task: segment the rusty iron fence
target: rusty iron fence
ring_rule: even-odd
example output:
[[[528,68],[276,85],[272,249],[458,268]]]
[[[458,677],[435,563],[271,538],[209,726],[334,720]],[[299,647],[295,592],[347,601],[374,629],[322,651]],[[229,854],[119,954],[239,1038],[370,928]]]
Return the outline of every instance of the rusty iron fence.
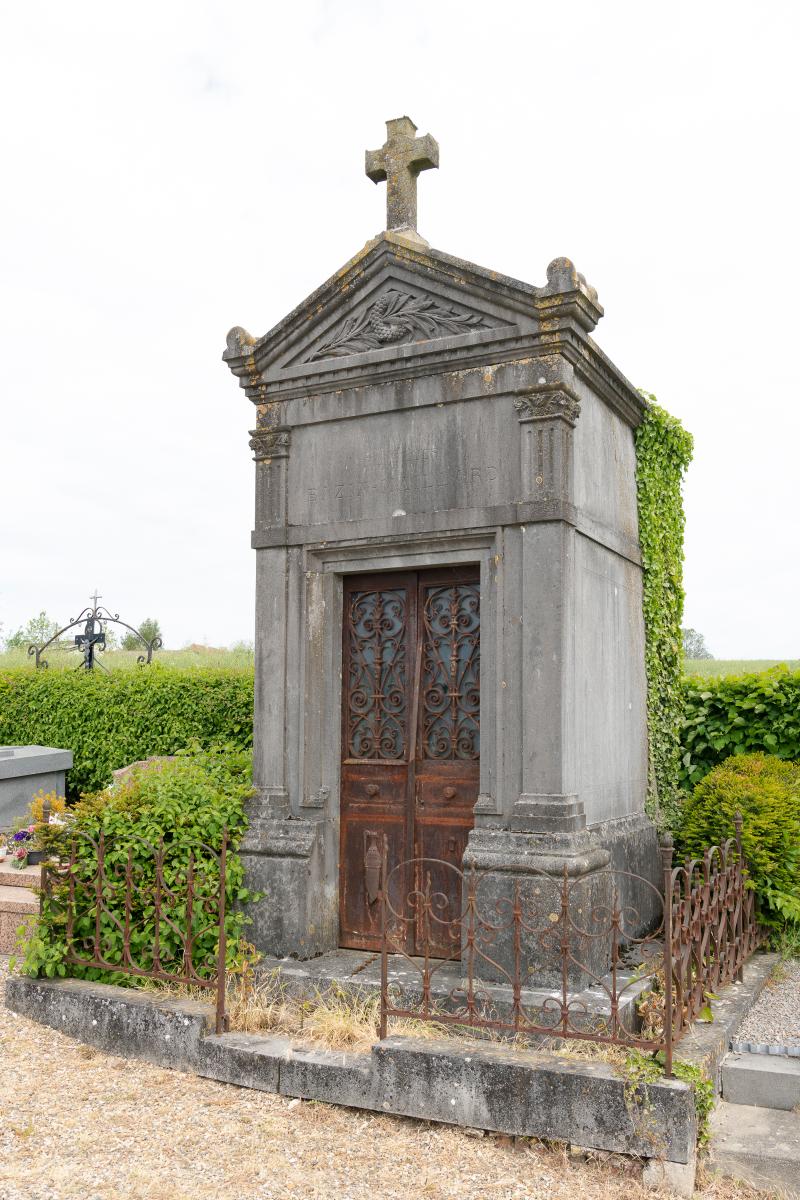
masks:
[[[226,870],[229,834],[224,829],[219,851],[201,842],[180,844],[180,855],[174,855],[162,836],[156,844],[138,836],[118,844],[101,831],[96,838],[84,831],[71,831],[68,857],[42,864],[40,910],[63,927],[67,950],[62,961],[73,966],[208,990],[215,992],[217,1034],[226,1029]]]
[[[487,874],[434,859],[412,859],[389,868],[384,844],[380,894],[381,950],[380,1036],[385,1038],[389,1017],[410,1018],[474,1030],[547,1038],[585,1040],[662,1053],[666,1075],[672,1076],[674,1043],[703,1010],[715,989],[742,977],[743,964],[763,940],[742,854],[742,818],[737,814],[735,836],[696,859],[674,867],[671,837],[662,844],[662,887],[638,874],[610,869],[594,873],[591,893],[585,879],[570,877],[565,866],[560,877],[540,873],[511,882],[506,893],[498,896]],[[402,964],[403,985],[390,981],[390,955]],[[601,1016],[584,994],[588,987],[605,1003]],[[461,962],[456,985],[446,983],[448,964]],[[543,959],[552,978],[542,986],[539,977]]]

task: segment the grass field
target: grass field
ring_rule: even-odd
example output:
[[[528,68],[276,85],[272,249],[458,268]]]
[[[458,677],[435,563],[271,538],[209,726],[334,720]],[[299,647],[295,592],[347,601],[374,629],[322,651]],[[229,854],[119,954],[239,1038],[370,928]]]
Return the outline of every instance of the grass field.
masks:
[[[685,660],[685,674],[695,674],[713,677],[761,672],[775,666],[784,665],[794,671],[800,670],[800,660],[796,659],[772,660],[732,660],[703,659],[699,660]]]
[[[165,667],[185,668],[198,667],[216,667],[229,669],[254,667],[254,650],[245,647],[232,649],[196,646],[179,650],[164,650],[156,652],[153,659]],[[109,670],[132,669],[137,667],[137,651],[112,650],[98,655],[98,660]],[[59,669],[66,670],[79,668],[83,662],[81,656],[73,651],[50,649],[45,656],[51,670]],[[24,650],[0,652],[0,669],[30,667],[34,670],[34,661]]]
[[[177,650],[163,650],[156,653],[154,660],[165,667],[188,668],[195,667],[252,668],[254,663],[253,649],[245,647],[232,649],[195,646]],[[800,670],[800,660],[726,660],[709,659],[705,660],[686,660],[685,673],[715,677],[757,672],[782,664],[793,670]],[[109,670],[137,668],[137,652],[112,650],[97,657]],[[80,666],[81,658],[74,651],[50,650],[47,655],[50,669],[74,669]],[[33,659],[28,657],[25,651],[9,651],[0,654],[0,669],[9,668],[33,667]]]

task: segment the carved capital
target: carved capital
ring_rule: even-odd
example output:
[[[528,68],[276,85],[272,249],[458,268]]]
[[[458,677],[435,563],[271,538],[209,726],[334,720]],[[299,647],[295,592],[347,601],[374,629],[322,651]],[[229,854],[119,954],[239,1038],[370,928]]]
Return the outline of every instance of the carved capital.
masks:
[[[547,420],[560,419],[566,422],[570,427],[574,426],[580,414],[580,402],[577,396],[562,384],[541,384],[522,391],[514,398],[514,407],[520,415],[520,421],[535,420]]]
[[[291,429],[283,427],[252,430],[249,445],[254,452],[254,458],[256,462],[288,457],[290,447]]]

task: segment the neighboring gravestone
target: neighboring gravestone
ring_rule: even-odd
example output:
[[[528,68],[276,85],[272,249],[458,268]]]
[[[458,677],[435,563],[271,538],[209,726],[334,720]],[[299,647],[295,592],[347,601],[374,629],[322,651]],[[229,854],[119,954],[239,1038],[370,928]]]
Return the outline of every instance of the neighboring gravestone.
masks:
[[[545,286],[531,286],[431,249],[416,231],[416,177],[438,163],[438,147],[405,117],[387,123],[387,143],[365,160],[370,179],[387,181],[387,229],[262,339],[233,328],[223,357],[255,406],[256,503],[253,542],[257,557],[254,798],[243,853],[250,884],[264,892],[248,934],[262,951],[305,958],[341,946],[374,950],[379,944],[380,851],[386,838],[390,865],[417,854],[486,871],[485,898],[503,903],[517,879],[528,887],[545,925],[555,901],[536,881],[566,877],[581,886],[584,911],[609,899],[608,862],[659,879],[655,830],[644,814],[647,762],[642,573],[637,520],[634,432],[645,410],[640,395],[588,336],[603,313],[595,292],[565,257],[550,263]],[[533,938],[538,979],[554,980],[558,954]],[[606,943],[586,941],[585,966],[604,969]],[[499,937],[497,958],[505,962],[510,950]]]
[[[24,818],[31,801],[39,790],[65,795],[65,771],[73,766],[73,753],[68,750],[32,745],[28,746],[0,746],[0,830],[9,828],[16,820]]]

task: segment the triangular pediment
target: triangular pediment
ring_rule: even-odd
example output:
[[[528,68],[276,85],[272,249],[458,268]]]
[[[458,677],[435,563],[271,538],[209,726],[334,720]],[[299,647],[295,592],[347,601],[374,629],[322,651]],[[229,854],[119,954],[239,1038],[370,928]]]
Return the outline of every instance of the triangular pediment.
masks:
[[[312,363],[401,346],[502,328],[510,323],[495,314],[483,311],[460,299],[454,300],[449,296],[391,275],[323,335],[304,349],[293,362]]]
[[[370,377],[378,377],[401,359],[406,369],[415,358],[452,351],[457,359],[459,350],[533,333],[540,322],[534,305],[537,289],[416,244],[389,232],[376,237],[352,260],[264,336],[256,340],[240,328],[230,331],[225,359],[249,390],[259,382],[270,385],[270,391],[296,391],[334,373],[344,384],[368,371]]]
[[[385,379],[402,372],[404,377],[437,368],[443,360],[459,369],[494,355],[496,360],[528,343],[557,307],[562,312],[571,311],[586,330],[592,327],[601,313],[594,294],[567,259],[555,260],[548,269],[548,284],[538,288],[431,249],[420,239],[387,231],[369,242],[363,250],[259,340],[238,327],[230,331],[224,359],[254,400],[266,390],[274,397],[300,395],[317,388],[329,389]]]

